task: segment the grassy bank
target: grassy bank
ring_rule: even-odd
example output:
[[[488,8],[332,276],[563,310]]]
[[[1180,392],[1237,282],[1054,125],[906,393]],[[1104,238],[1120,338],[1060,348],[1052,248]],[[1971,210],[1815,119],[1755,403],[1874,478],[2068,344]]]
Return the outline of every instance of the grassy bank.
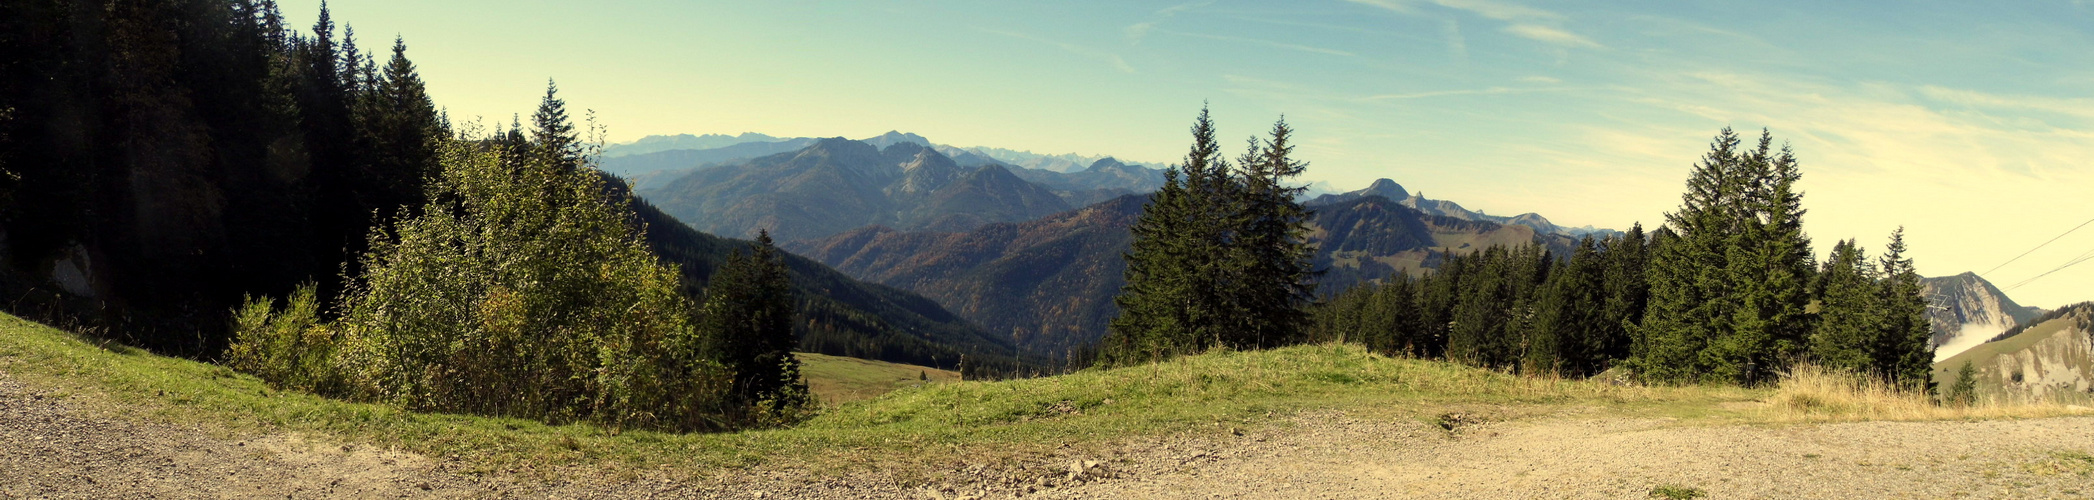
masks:
[[[1344,345],[1301,346],[1262,352],[1217,352],[1158,364],[1034,379],[992,382],[934,382],[831,408],[812,420],[792,429],[685,435],[613,430],[589,425],[552,426],[528,420],[408,412],[382,405],[343,402],[271,389],[255,378],[214,365],[153,355],[132,349],[91,344],[60,331],[8,316],[0,318],[0,369],[19,380],[68,393],[88,404],[153,419],[208,423],[231,434],[293,432],[333,440],[389,446],[436,456],[461,458],[486,470],[551,470],[570,465],[611,473],[664,470],[699,475],[765,462],[779,462],[811,468],[930,465],[1021,457],[1071,446],[1080,449],[1138,437],[1191,432],[1219,432],[1270,425],[1303,411],[1336,410],[1368,418],[1429,420],[1445,412],[1484,410],[1508,418],[1573,409],[1638,415],[1733,418],[1740,413],[1718,409],[1767,397],[1768,391],[1723,387],[1638,387],[1586,381],[1525,378],[1438,362],[1381,357]]]

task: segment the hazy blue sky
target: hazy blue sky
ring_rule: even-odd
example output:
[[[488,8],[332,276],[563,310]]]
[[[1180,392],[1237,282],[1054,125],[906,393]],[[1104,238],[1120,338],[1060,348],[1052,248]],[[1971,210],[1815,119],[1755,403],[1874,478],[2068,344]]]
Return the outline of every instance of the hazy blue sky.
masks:
[[[2067,0],[1987,2],[1519,2],[1488,0],[1336,0],[1312,2],[653,1],[545,2],[340,0],[331,4],[337,21],[355,28],[364,47],[376,49],[403,35],[439,103],[459,120],[480,116],[503,121],[534,106],[549,76],[573,108],[594,109],[616,143],[651,134],[760,132],[781,136],[870,136],[895,128],[945,144],[1093,154],[1162,162],[1182,157],[1190,117],[1208,101],[1230,145],[1284,114],[1299,132],[1312,179],[1350,190],[1386,176],[1414,191],[1496,214],[1539,212],[1561,224],[1624,228],[1637,220],[1653,227],[1676,202],[1687,169],[1723,125],[1754,131],[1764,127],[1793,144],[1805,167],[1806,222],[1822,253],[1837,239],[1856,237],[1873,251],[1902,223],[1923,274],[1988,270],[2094,215],[2094,6]],[[2094,251],[2093,226],[1986,276],[2004,288]],[[2070,268],[2008,293],[2020,301],[2048,307],[2094,298],[2094,264]],[[318,3],[283,5],[294,26],[310,26]]]

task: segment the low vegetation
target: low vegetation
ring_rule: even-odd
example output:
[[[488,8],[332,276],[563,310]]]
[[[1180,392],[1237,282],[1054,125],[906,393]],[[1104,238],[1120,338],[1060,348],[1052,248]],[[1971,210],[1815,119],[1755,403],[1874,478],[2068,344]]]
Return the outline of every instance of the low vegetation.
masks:
[[[552,425],[526,419],[408,411],[390,404],[350,402],[276,389],[257,378],[216,365],[154,355],[135,349],[83,340],[71,334],[9,316],[0,316],[0,370],[15,378],[109,405],[136,416],[185,423],[204,422],[237,434],[291,432],[464,459],[488,470],[545,470],[568,465],[589,465],[613,473],[663,467],[694,473],[761,463],[783,463],[816,468],[878,466],[925,469],[958,460],[989,460],[1049,453],[1066,445],[1085,450],[1145,436],[1238,430],[1278,424],[1301,412],[1330,410],[1381,418],[1411,419],[1427,425],[1444,414],[1459,413],[1472,423],[1547,414],[1573,409],[1687,417],[1732,415],[1719,407],[1764,396],[1766,391],[1716,386],[1650,387],[1512,375],[1441,362],[1384,357],[1344,344],[1307,345],[1264,351],[1224,351],[1178,358],[1168,362],[1023,380],[939,382],[907,387],[874,399],[842,404],[791,428],[720,433],[675,434],[582,423]]]
[[[2094,409],[2073,404],[2078,401],[2044,400],[2024,400],[1999,397],[1971,398],[1962,403],[1951,401],[1945,405],[1935,396],[1920,388],[1886,382],[1879,378],[1804,364],[1795,367],[1782,377],[1762,416],[1764,420],[1778,422],[1812,422],[1890,420],[1895,421],[1960,419],[2027,418],[2094,414]],[[1969,397],[1967,392],[1958,397]]]

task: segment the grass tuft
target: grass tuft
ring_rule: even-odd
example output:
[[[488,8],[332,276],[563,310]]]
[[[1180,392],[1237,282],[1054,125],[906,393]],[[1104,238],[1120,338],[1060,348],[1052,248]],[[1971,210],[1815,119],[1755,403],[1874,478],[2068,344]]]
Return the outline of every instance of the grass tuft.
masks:
[[[1885,383],[1876,378],[1805,364],[1792,368],[1782,379],[1763,416],[1772,421],[1795,422],[1887,420],[1900,421],[1960,419],[2027,418],[2094,414],[2088,408],[2051,401],[2019,401],[1996,398],[1981,398],[1969,405],[1942,405],[1930,394]]]
[[[1698,488],[1674,484],[1664,484],[1653,487],[1648,494],[1653,498],[1661,498],[1671,500],[1689,500],[1704,497],[1706,493]]]

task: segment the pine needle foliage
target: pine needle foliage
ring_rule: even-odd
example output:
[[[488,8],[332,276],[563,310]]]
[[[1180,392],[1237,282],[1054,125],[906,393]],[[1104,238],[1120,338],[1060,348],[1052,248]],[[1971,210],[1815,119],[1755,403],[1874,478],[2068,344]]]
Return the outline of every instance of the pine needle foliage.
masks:
[[[1247,149],[1233,166],[1221,153],[1207,109],[1202,109],[1191,130],[1194,141],[1183,163],[1165,171],[1165,182],[1130,229],[1133,235],[1122,292],[1114,299],[1121,313],[1110,322],[1108,336],[1100,342],[1099,364],[1128,365],[1201,352],[1212,348],[1257,349],[1300,343],[1308,318],[1303,309],[1311,297],[1307,220],[1310,213],[1294,200],[1303,191],[1287,182],[1304,171],[1307,163],[1293,159],[1292,130],[1283,120],[1276,122],[1266,139],[1252,138]]]

